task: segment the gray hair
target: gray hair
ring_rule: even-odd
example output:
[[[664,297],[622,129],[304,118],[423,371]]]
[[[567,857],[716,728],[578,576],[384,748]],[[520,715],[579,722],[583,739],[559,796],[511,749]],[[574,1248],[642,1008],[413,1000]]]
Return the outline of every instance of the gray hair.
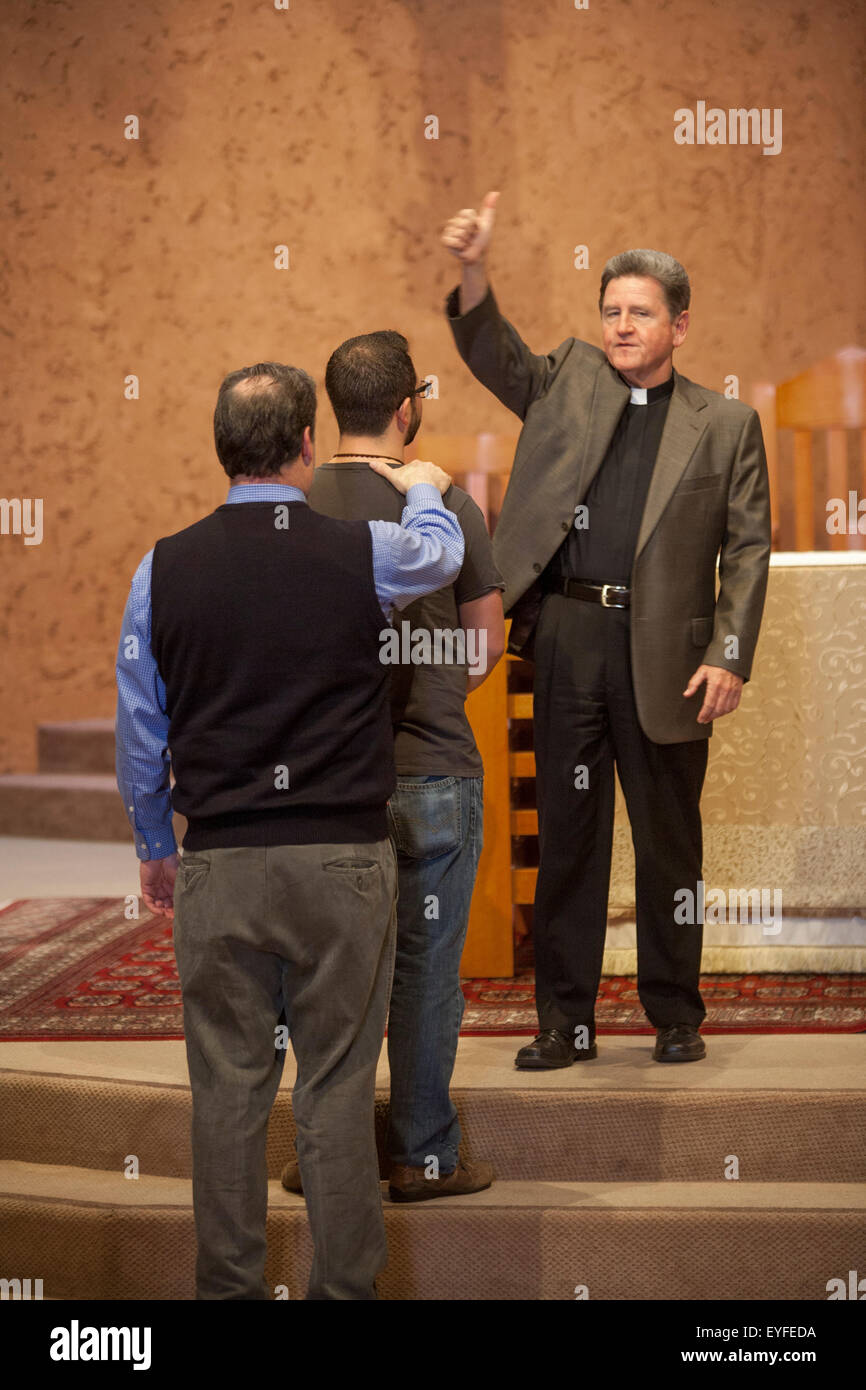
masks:
[[[609,259],[603,269],[599,297],[599,308],[601,312],[606,287],[611,280],[625,276],[646,276],[659,282],[672,322],[690,305],[690,283],[684,267],[669,254],[651,249],[633,249],[619,254]]]

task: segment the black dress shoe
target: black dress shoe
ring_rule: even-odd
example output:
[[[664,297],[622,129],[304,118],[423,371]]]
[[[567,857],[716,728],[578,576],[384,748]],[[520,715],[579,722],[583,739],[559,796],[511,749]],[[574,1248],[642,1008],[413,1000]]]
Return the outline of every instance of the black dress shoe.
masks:
[[[520,1069],[550,1069],[570,1066],[574,1061],[595,1058],[597,1054],[597,1046],[593,1039],[588,1048],[576,1049],[574,1039],[557,1030],[549,1029],[541,1032],[532,1042],[519,1050],[515,1059],[515,1066]]]
[[[659,1062],[685,1062],[699,1060],[706,1056],[706,1046],[697,1028],[687,1024],[674,1024],[658,1030],[652,1058]]]

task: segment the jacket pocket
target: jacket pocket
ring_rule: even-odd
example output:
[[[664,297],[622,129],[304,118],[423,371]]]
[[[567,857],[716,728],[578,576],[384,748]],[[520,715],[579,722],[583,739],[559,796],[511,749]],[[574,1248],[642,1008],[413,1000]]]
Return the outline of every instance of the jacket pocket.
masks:
[[[716,474],[688,477],[681,480],[676,487],[674,495],[717,488],[721,481],[721,476]]]
[[[714,618],[710,617],[691,618],[692,643],[697,646],[705,648],[709,645],[713,634]]]

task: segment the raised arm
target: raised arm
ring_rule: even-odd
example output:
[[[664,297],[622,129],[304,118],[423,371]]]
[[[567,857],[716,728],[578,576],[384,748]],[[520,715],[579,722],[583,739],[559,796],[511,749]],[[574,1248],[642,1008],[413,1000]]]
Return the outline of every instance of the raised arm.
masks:
[[[500,313],[488,279],[486,258],[493,231],[498,192],[489,192],[479,209],[464,208],[448,221],[442,233],[442,243],[461,263],[462,283],[448,298],[446,310],[458,350],[474,376],[523,420],[533,401],[546,391],[572,347],[574,339],[570,337],[549,355],[533,354],[515,329]]]
[[[448,221],[442,233],[442,243],[460,260],[462,271],[461,285],[458,292],[460,314],[465,315],[482,302],[488,292],[486,253],[493,231],[496,204],[500,195],[496,192],[489,192],[485,197],[479,210],[464,208]]]

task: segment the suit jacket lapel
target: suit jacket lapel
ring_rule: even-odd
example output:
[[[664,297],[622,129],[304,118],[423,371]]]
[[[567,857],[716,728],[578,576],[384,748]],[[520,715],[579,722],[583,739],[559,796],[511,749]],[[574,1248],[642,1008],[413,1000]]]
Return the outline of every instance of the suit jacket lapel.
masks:
[[[706,401],[689,380],[676,375],[674,390],[672,394],[641,522],[635,554],[636,558],[654,530],[678,483],[708,423],[709,416],[702,413],[706,410]]]

